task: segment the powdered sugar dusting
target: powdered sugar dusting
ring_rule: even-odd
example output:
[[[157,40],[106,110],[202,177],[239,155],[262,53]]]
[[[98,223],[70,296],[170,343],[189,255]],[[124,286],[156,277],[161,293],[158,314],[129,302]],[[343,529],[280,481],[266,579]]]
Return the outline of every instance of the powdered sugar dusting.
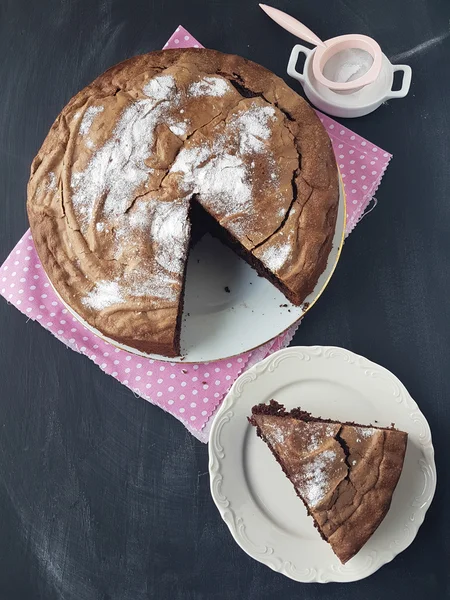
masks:
[[[121,280],[122,292],[125,297],[132,297],[151,296],[163,299],[176,300],[175,288],[184,269],[184,257],[186,253],[189,240],[189,232],[190,228],[188,220],[189,202],[187,198],[170,202],[165,202],[154,199],[137,200],[131,209],[119,217],[116,223],[114,234],[116,241],[116,259],[122,259],[123,246],[122,242],[124,238],[134,240],[132,247],[134,251],[134,256],[131,267],[126,270]],[[141,235],[137,236],[138,231]]]
[[[84,171],[72,174],[71,185],[74,191],[72,202],[82,233],[86,234],[96,204],[103,195],[103,215],[118,215],[124,213],[135,192],[147,179],[152,170],[145,162],[151,152],[155,128],[159,123],[168,122],[171,129],[176,135],[184,135],[188,129],[186,121],[174,122],[169,112],[182,100],[172,76],[159,76],[150,80],[143,89],[149,99],[136,101],[125,109],[116,126],[112,136],[93,156]],[[264,141],[270,137],[269,120],[276,117],[273,107],[249,106],[247,111],[234,116],[226,126],[224,134],[217,135],[211,147],[182,148],[170,171],[184,174],[180,186],[191,193],[199,193],[209,198],[213,206],[221,207],[223,213],[247,212],[251,207],[252,193],[251,178],[243,157],[265,150]],[[226,81],[216,77],[219,82]]]
[[[305,430],[305,436],[310,436],[307,439],[307,443],[306,450],[309,452],[313,452],[319,449],[324,442],[326,438],[330,437],[334,437],[335,431],[335,427],[329,425],[325,425],[321,423],[309,423],[308,427]]]
[[[176,91],[176,83],[174,79],[171,75],[163,75],[152,78],[143,88],[143,93],[155,102],[154,103],[166,100],[174,96]]]
[[[279,420],[275,419],[271,420],[267,419],[265,422],[264,430],[264,434],[268,441],[272,445],[279,444],[283,444],[285,440],[283,429],[279,426]]]
[[[331,465],[336,458],[336,453],[332,450],[326,450],[305,465],[303,472],[297,476],[295,483],[299,491],[305,499],[309,506],[314,507],[325,497],[329,490],[330,479],[328,471]]]
[[[188,205],[187,201],[179,203],[171,202],[162,202],[158,203],[157,209],[154,214],[151,225],[151,238],[158,243],[158,248],[156,256],[156,260],[161,267],[172,273],[177,273],[181,274],[184,268],[184,260],[185,250],[188,234],[187,220]]]
[[[240,114],[231,120],[231,127],[236,129],[236,131],[239,136],[239,147],[241,154],[249,154],[262,152],[265,146],[264,142],[269,139],[271,132],[268,124],[270,120],[275,120],[275,109],[270,106],[255,106],[250,108],[245,112]]]
[[[108,281],[104,280],[96,283],[95,287],[81,300],[83,304],[95,310],[101,310],[109,307],[113,305],[123,303],[124,299],[120,285],[117,281]]]
[[[177,122],[169,125],[169,129],[177,136],[181,136],[186,135],[188,127],[188,123],[185,121],[180,121],[182,122]]]
[[[148,264],[142,263],[125,275],[122,282],[124,293],[131,297],[140,298],[138,297],[149,296],[172,302],[176,300],[177,296],[175,289],[178,281],[169,274],[161,269],[153,268],[151,270]]]
[[[54,172],[49,172],[48,175],[47,191],[53,191],[57,189],[57,183],[56,176]]]
[[[204,147],[186,148],[181,150],[170,172],[179,172],[183,174],[181,185],[185,190],[208,199],[211,205],[221,209],[229,214],[240,211],[251,202],[251,189],[245,164],[239,156],[229,154],[222,149],[223,140],[220,136],[214,143],[212,151]]]
[[[135,206],[127,214],[129,229],[128,234],[132,233],[132,230],[140,230],[144,229],[149,225],[150,219],[150,212],[146,203],[144,202],[136,202]]]
[[[149,100],[138,100],[125,109],[114,130],[112,137],[94,155],[84,171],[72,174],[71,186],[74,192],[72,201],[82,232],[86,232],[92,217],[94,206],[99,197],[104,195],[103,214],[108,215],[118,215],[124,212],[137,189],[146,181],[152,169],[145,164],[145,160],[150,154],[154,139],[154,133],[156,126],[167,118],[170,107],[179,100],[174,79],[170,76],[154,77],[144,88],[144,92],[149,96]]]
[[[186,147],[181,149],[171,169],[170,173],[182,173],[181,186],[186,192],[200,194],[204,200],[217,211],[228,216],[241,212],[250,212],[252,205],[251,169],[244,159],[253,154],[263,152],[265,148],[264,141],[270,137],[269,120],[275,118],[275,110],[271,107],[253,105],[245,112],[235,115],[226,125],[224,132],[216,136],[211,146]],[[254,167],[255,163],[249,164]]]
[[[356,427],[356,430],[360,436],[367,439],[368,438],[373,436],[376,430],[370,427]]]
[[[79,130],[80,135],[84,136],[88,133],[91,127],[95,117],[99,113],[103,112],[104,108],[103,106],[91,106],[85,111]]]
[[[192,96],[207,96],[220,97],[225,95],[231,88],[227,80],[223,78],[215,76],[207,76],[199,81],[191,84],[188,89],[188,94]]]
[[[286,241],[286,243],[279,245],[274,244],[264,249],[263,253],[260,257],[261,260],[271,271],[278,272],[282,267],[285,263],[291,253],[292,247],[290,243]]]
[[[109,287],[102,284],[88,295],[86,301],[91,306],[101,309],[131,296],[151,295],[163,298],[175,298],[175,290],[183,270],[189,231],[187,220],[188,200],[163,202],[156,199],[143,202],[134,201],[137,195],[145,194],[145,184],[154,170],[145,163],[152,153],[157,125],[165,123],[176,136],[186,136],[189,125],[188,119],[176,120],[173,115],[182,111],[183,90],[178,90],[175,80],[170,74],[152,77],[143,88],[146,98],[135,101],[124,109],[109,140],[95,152],[83,171],[73,172],[71,180],[73,209],[83,235],[87,235],[95,212],[98,222],[94,225],[99,233],[105,232],[105,226],[112,218],[114,222],[113,232],[117,242],[115,258],[125,264],[132,258],[130,265],[121,276],[120,285],[115,280]],[[212,142],[194,147],[183,147],[179,152],[170,172],[182,174],[177,185],[189,198],[194,194],[201,194],[217,212],[227,216],[250,213],[252,206],[252,170],[246,157],[263,151],[268,156],[265,142],[271,135],[269,122],[275,118],[275,108],[253,104],[243,112],[239,112],[226,121]],[[223,96],[230,87],[229,82],[221,77],[206,77],[188,87],[191,95]],[[154,252],[152,257],[141,260],[141,256],[147,256],[141,245],[145,237],[130,237],[129,256],[125,256],[120,239],[138,230],[148,234],[147,247],[149,242]],[[81,135],[87,135],[96,115],[104,110],[101,106],[88,108],[84,114],[79,130]]]
[[[237,237],[241,237],[246,234],[245,233],[247,229],[247,225],[245,219],[241,219],[241,220],[236,219],[232,221],[229,221],[227,224],[229,231]]]
[[[312,452],[316,450],[320,447],[321,443],[321,440],[317,434],[318,433],[312,433],[308,441],[307,450],[308,452]]]

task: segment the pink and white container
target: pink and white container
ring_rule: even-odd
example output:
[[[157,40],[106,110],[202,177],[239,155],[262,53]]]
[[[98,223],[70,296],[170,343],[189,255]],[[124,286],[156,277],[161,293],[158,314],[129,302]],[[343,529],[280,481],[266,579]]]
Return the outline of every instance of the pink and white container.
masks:
[[[408,65],[392,65],[375,40],[365,35],[355,34],[342,35],[323,41],[300,21],[280,10],[260,3],[261,9],[280,26],[299,38],[315,46],[314,50],[298,44],[292,50],[287,69],[288,74],[301,83],[308,98],[318,109],[334,116],[343,117],[356,117],[365,115],[375,110],[385,101],[406,96],[410,87],[412,72]],[[401,88],[393,92],[394,72],[403,71],[403,78]],[[296,67],[299,54],[304,54],[306,58],[302,72],[297,71]]]
[[[408,65],[392,65],[387,57],[381,52],[378,65],[378,58],[374,58],[372,65],[364,76],[347,82],[336,82],[330,86],[329,81],[322,72],[331,58],[327,53],[327,49],[317,47],[312,50],[298,43],[292,49],[287,68],[287,73],[292,77],[300,82],[307,97],[314,106],[329,115],[346,118],[352,118],[366,115],[377,109],[380,105],[388,100],[402,98],[408,94],[411,82],[412,70]],[[396,70],[404,73],[400,90],[393,91],[392,87]],[[304,54],[306,58],[302,72],[296,69],[299,54]],[[321,59],[315,60],[316,53],[320,53]],[[378,71],[378,75],[370,82],[373,74]],[[338,53],[346,49],[340,46]]]

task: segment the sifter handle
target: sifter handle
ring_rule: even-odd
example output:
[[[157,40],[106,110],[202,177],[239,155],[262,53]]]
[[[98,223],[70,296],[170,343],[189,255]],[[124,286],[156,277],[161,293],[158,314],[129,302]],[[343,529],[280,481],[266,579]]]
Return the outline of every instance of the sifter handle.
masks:
[[[286,30],[298,37],[316,46],[326,47],[325,43],[319,38],[307,27],[296,19],[290,16],[284,12],[264,4],[258,4],[261,8],[269,17]]]

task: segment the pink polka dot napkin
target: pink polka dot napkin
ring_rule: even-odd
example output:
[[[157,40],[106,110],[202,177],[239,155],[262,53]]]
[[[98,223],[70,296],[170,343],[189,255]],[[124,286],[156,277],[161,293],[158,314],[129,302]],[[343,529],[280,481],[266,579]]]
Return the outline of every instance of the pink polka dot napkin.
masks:
[[[245,353],[237,357],[212,363],[194,364],[172,363],[139,357],[121,350],[102,340],[84,328],[67,310],[54,293],[36,253],[31,234],[27,231],[0,268],[0,291],[4,298],[31,319],[36,320],[70,348],[89,357],[106,373],[114,377],[138,395],[175,416],[201,441],[207,442],[210,420],[230,387],[241,372],[273,352],[288,345],[295,331],[296,327],[250,353]],[[346,235],[350,233],[363,214],[374,195],[390,159],[391,155],[319,112],[319,117],[330,135],[343,178],[347,199],[347,224]],[[163,48],[202,47],[200,43],[180,25]]]

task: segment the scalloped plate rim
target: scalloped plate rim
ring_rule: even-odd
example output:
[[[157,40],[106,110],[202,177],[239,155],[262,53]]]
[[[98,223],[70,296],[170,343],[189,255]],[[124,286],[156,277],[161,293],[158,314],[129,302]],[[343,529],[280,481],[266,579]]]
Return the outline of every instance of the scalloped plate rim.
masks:
[[[276,352],[261,361],[240,375],[229,390],[212,423],[209,442],[209,466],[211,495],[222,517],[236,542],[249,556],[293,580],[305,583],[350,582],[359,580],[371,575],[384,565],[390,562],[413,542],[431,504],[435,493],[437,478],[431,432],[429,425],[425,417],[403,383],[391,371],[364,357],[344,348],[333,346],[293,346]],[[349,571],[347,578],[338,577],[332,566],[327,571],[311,568],[308,576],[295,576],[295,566],[288,560],[278,559],[278,563],[274,562],[275,549],[266,547],[266,556],[256,553],[244,536],[239,537],[229,499],[223,496],[218,489],[223,480],[220,467],[225,455],[222,448],[222,456],[218,455],[215,445],[223,427],[233,419],[233,412],[223,424],[223,417],[243,395],[245,385],[268,373],[270,365],[275,364],[271,374],[275,372],[280,361],[286,357],[307,354],[318,357],[328,353],[343,353],[353,360],[352,364],[373,371],[385,374],[405,395],[404,400],[409,402],[408,410],[411,419],[413,414],[421,420],[429,439],[421,448],[431,473],[431,481],[422,494],[427,493],[426,503],[414,511],[414,521],[408,524],[413,527],[410,535],[397,544],[396,548],[385,552],[361,574]],[[245,530],[245,523],[242,517],[238,517],[241,529]],[[335,358],[343,358],[335,354]],[[332,354],[328,358],[334,358]]]

